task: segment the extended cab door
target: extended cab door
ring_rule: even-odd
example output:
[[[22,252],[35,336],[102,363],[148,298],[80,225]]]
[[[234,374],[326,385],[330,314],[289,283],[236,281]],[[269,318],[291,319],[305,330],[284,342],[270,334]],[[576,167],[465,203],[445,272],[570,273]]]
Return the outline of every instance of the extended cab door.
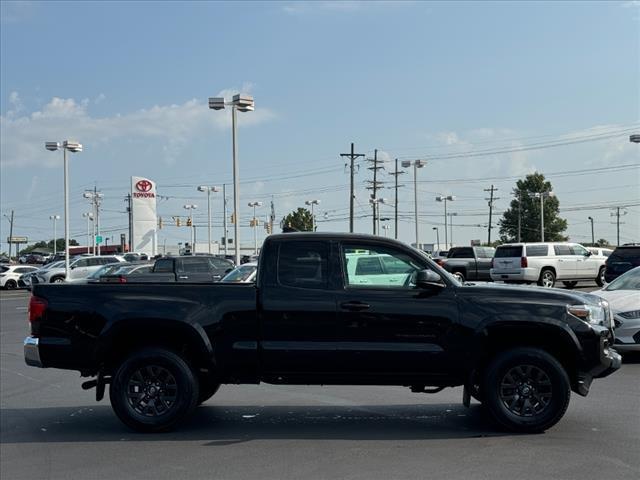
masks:
[[[262,374],[267,381],[277,382],[284,378],[291,380],[298,377],[304,381],[314,374],[314,382],[320,376],[329,376],[342,368],[335,355],[339,332],[337,321],[334,279],[336,275],[335,267],[330,260],[333,246],[329,241],[304,240],[296,239],[270,243],[268,252],[260,267],[263,272],[263,279],[259,290],[260,338],[259,346]]]
[[[442,286],[429,289],[417,288],[414,282],[416,273],[420,270],[433,267],[418,254],[392,246],[378,245],[373,241],[363,240],[346,242],[340,245],[339,255],[345,273],[343,287],[337,294],[340,341],[339,356],[342,360],[342,373],[353,376],[359,381],[369,377],[373,383],[402,384],[402,379],[421,378],[431,375],[438,376],[448,371],[447,350],[447,337],[458,317],[458,311],[454,287],[443,282]],[[375,276],[368,282],[362,282],[352,263],[368,257],[382,257],[389,277]],[[396,280],[395,276],[402,276],[401,282]]]

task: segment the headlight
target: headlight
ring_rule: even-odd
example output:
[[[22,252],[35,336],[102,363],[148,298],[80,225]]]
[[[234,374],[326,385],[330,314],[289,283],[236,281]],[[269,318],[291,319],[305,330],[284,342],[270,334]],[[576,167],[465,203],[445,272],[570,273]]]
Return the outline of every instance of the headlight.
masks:
[[[610,315],[608,315],[608,304],[604,305],[604,301],[602,305],[568,305],[567,310],[570,314],[590,324],[610,327]]]

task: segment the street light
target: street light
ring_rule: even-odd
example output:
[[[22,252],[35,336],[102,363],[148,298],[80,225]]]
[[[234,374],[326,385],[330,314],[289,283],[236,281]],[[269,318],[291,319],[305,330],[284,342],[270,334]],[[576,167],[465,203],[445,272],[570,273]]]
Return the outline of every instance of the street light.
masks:
[[[437,227],[431,227],[433,228],[431,229],[436,231],[437,241],[437,250],[440,250],[439,239],[439,228]]]
[[[420,249],[419,242],[419,234],[418,211],[418,200],[417,177],[417,169],[426,166],[427,161],[421,160],[416,160],[412,161],[402,161],[401,165],[403,168],[407,168],[413,165],[414,169],[414,212],[415,226],[416,248]]]
[[[382,229],[384,230],[384,235],[386,239],[387,235],[388,229],[391,227],[387,224],[383,224],[385,225],[382,225]]]
[[[68,170],[67,151],[74,153],[82,152],[83,148],[82,144],[66,140],[61,143],[59,142],[45,142],[45,148],[50,151],[56,151],[62,148],[63,152],[64,174],[64,211],[65,245],[65,278],[69,278],[69,267],[70,263],[69,250],[69,199],[68,176]]]
[[[450,245],[449,243],[451,249],[453,246],[453,216],[457,216],[457,213],[448,213],[449,221],[449,225],[450,233],[449,237]]]
[[[544,242],[544,198],[554,197],[555,193],[551,191],[546,191],[544,192],[529,192],[528,195],[531,198],[540,198],[540,202],[541,232],[541,241]]]
[[[590,221],[591,225],[592,246],[595,246],[594,227],[594,221],[593,217],[589,216],[588,219]]]
[[[312,220],[312,232],[316,232],[315,221],[314,210],[314,206],[320,204],[320,200],[314,200],[309,200],[305,201],[306,206],[311,206]]]
[[[211,205],[210,200],[211,192],[219,192],[219,188],[215,186],[206,186],[202,185],[197,188],[198,191],[207,193],[207,201],[208,223],[208,253],[211,254]]]
[[[182,207],[185,209],[189,212],[189,223],[191,226],[190,236],[191,248],[191,253],[193,256],[196,252],[195,239],[194,233],[193,218],[193,210],[197,209],[197,205],[193,204],[187,204]]]
[[[56,223],[61,217],[58,215],[50,215],[50,217],[49,217],[53,222],[53,233],[54,231],[53,238],[53,254],[55,258],[55,256],[57,252],[57,246],[56,235],[57,237],[56,228]]]
[[[254,255],[257,255],[258,251],[257,240],[257,228],[258,222],[256,216],[256,208],[261,207],[264,203],[257,201],[249,202],[248,205],[249,207],[253,207],[253,218],[251,222],[254,229]],[[236,217],[236,225],[238,221]]]
[[[90,253],[90,222],[94,220],[94,216],[92,212],[87,212],[82,214],[83,217],[87,219],[87,253]],[[93,253],[95,256],[95,244],[94,242],[93,249]]]
[[[447,201],[455,201],[456,197],[451,195],[447,195],[449,196],[438,196],[434,198],[438,202],[444,202],[444,207],[445,223],[444,227],[445,239],[444,245],[445,243],[445,248],[447,248],[448,241],[447,230]]]
[[[240,249],[239,226],[238,222],[239,216],[239,173],[237,157],[237,134],[236,130],[237,116],[237,111],[246,112],[254,110],[254,100],[252,96],[238,94],[234,95],[231,102],[225,102],[224,98],[220,97],[209,97],[209,108],[215,110],[222,110],[227,106],[231,106],[232,114],[232,138],[233,160],[234,203],[234,215],[235,221],[234,225],[235,259],[236,265],[240,265]]]

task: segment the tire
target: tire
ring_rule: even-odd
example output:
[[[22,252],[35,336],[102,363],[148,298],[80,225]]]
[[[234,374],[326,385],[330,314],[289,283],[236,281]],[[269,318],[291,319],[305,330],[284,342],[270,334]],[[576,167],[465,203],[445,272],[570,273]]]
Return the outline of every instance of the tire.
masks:
[[[601,287],[606,283],[605,280],[605,272],[606,268],[604,266],[599,269],[599,270],[598,274],[595,280],[597,285]]]
[[[465,277],[463,272],[459,271],[455,271],[451,273],[462,283],[466,282],[465,281]]]
[[[568,375],[562,366],[553,356],[542,350],[534,348],[516,348],[501,353],[491,362],[486,372],[483,385],[484,403],[495,420],[502,426],[511,431],[526,433],[543,432],[557,423],[564,415],[568,407],[571,393]]]
[[[546,268],[541,271],[537,284],[546,288],[553,288],[555,284],[556,280],[556,276],[552,269]]]
[[[63,283],[65,279],[63,276],[55,276],[57,277],[53,277],[50,282],[53,283]]]
[[[199,397],[198,395],[197,405],[200,405],[210,399],[214,395],[216,394],[220,387],[220,384],[211,382],[210,380],[201,379],[199,386]]]
[[[17,285],[15,281],[13,280],[7,280],[7,281],[5,284],[4,288],[8,290],[12,290],[17,288]]]
[[[564,281],[563,283],[566,288],[568,289],[572,289],[576,286],[578,282],[576,281]]]
[[[109,392],[112,408],[120,420],[131,429],[142,432],[157,432],[169,430],[194,410],[199,397],[199,387],[197,379],[189,365],[181,357],[170,351],[159,348],[148,348],[133,353],[122,363],[113,376]]]

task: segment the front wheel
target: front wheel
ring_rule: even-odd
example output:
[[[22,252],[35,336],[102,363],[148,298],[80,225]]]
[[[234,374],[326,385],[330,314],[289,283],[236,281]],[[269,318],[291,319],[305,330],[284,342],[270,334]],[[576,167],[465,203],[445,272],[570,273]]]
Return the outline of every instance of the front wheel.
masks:
[[[179,356],[172,352],[161,348],[149,348],[135,352],[127,358],[117,370],[110,385],[110,399],[112,407],[120,420],[130,428],[143,432],[157,432],[171,429],[195,408],[199,394],[198,381],[189,365]]]
[[[65,280],[65,278],[61,276],[57,276],[59,277],[54,277],[51,281],[51,283],[63,283]]]
[[[7,280],[7,281],[5,284],[5,289],[10,290],[16,289],[17,287],[17,285],[15,281],[13,280]]]
[[[570,398],[570,384],[568,376],[561,364],[552,356],[543,350],[532,348],[516,348],[499,354],[489,365],[484,381],[484,403],[496,421],[509,430],[526,433],[541,432],[553,426],[562,418],[568,407]]]

